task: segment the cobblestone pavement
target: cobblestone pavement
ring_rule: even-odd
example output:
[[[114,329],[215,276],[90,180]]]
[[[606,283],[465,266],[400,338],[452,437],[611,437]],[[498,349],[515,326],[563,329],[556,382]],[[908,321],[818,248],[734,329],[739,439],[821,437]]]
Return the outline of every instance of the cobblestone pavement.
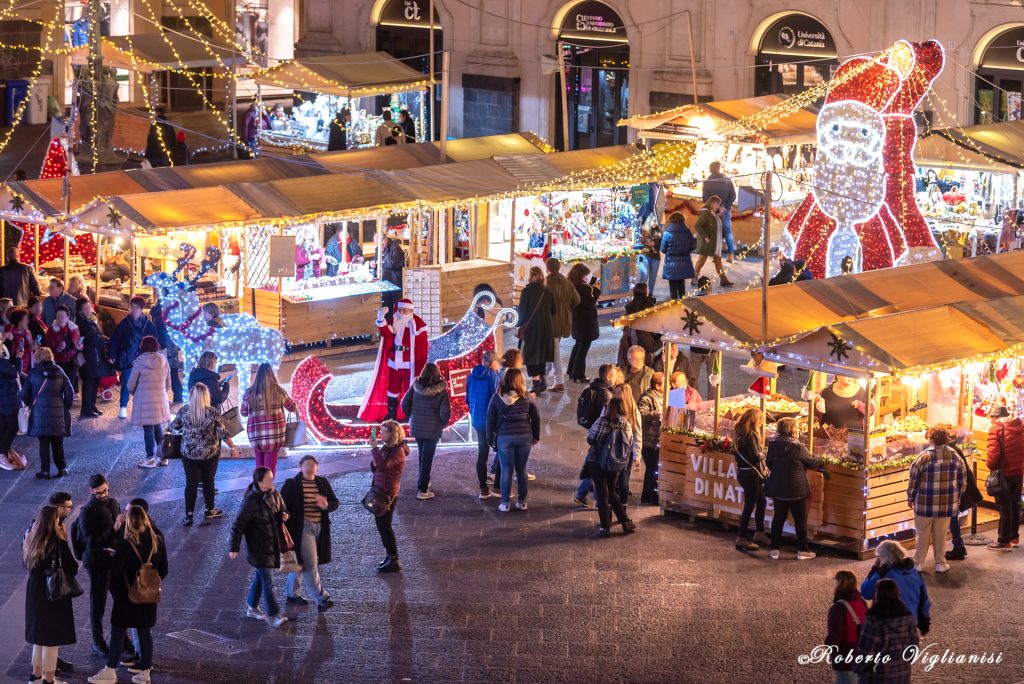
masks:
[[[253,463],[222,461],[218,480],[224,519],[180,527],[183,478],[179,464],[151,471],[135,467],[142,454],[141,434],[116,417],[112,403],[97,422],[76,425],[68,446],[71,475],[66,481],[41,481],[26,473],[0,472],[0,634],[0,657],[9,681],[27,681],[29,651],[21,644],[25,574],[20,564],[20,536],[39,505],[52,491],[67,489],[83,504],[91,472],[107,472],[115,498],[149,497],[154,518],[167,534],[171,565],[158,615],[154,683],[362,682],[819,682],[832,681],[826,665],[798,665],[797,658],[821,642],[834,571],[847,568],[864,577],[871,563],[829,554],[809,562],[769,560],[764,550],[748,556],[732,550],[732,532],[646,507],[633,511],[640,533],[597,541],[587,538],[596,526],[596,513],[576,510],[569,501],[582,453],[582,436],[572,415],[580,387],[571,385],[566,393],[544,395],[539,401],[545,424],[541,443],[531,457],[530,510],[499,514],[496,500],[477,501],[473,445],[444,447],[438,454],[432,479],[437,498],[422,503],[413,497],[416,457],[411,455],[395,519],[404,570],[382,578],[373,570],[383,551],[369,515],[357,504],[369,483],[366,450],[322,451],[320,460],[343,504],[333,518],[334,562],[321,570],[336,607],[326,613],[289,607],[290,622],[279,631],[241,616],[250,571],[243,558],[231,562],[226,555],[229,529]],[[1000,666],[936,665],[932,672],[915,665],[915,682],[1014,682],[1024,679],[1024,656],[1020,652],[1020,597],[1024,592],[1023,551],[1006,554],[971,549],[969,558],[944,576],[925,573],[934,604],[933,630],[925,640],[939,656],[947,648],[960,653],[1003,652]],[[61,651],[77,668],[67,681],[82,682],[102,664],[90,656],[86,598],[75,601],[79,644]],[[365,383],[368,356],[331,359],[336,372],[348,372],[337,394]],[[231,655],[191,645],[169,634],[186,629],[201,630],[227,640]],[[592,365],[611,357],[618,335],[605,328],[601,344],[591,353]],[[22,436],[15,445],[37,463],[34,443]],[[295,473],[295,453],[283,462],[282,478]]]

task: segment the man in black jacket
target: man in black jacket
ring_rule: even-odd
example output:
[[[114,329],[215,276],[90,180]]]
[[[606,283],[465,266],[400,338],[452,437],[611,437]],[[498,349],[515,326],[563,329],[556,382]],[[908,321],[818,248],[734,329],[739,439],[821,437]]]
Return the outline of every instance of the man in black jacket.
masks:
[[[94,645],[93,652],[98,656],[107,657],[108,646],[103,633],[103,624],[110,578],[111,558],[117,545],[117,534],[123,524],[124,517],[116,500],[109,495],[109,484],[103,475],[95,474],[90,479],[91,496],[80,512],[82,529],[86,542],[85,550],[82,560],[90,576],[90,620]]]
[[[577,406],[577,420],[578,424],[588,430],[601,415],[612,396],[613,379],[617,371],[617,367],[611,364],[604,364],[599,369],[599,376],[581,393]],[[588,494],[593,490],[593,483],[591,478],[581,478],[573,500],[578,506],[589,508]]]
[[[6,254],[6,264],[0,268],[0,297],[6,297],[12,299],[14,307],[25,307],[30,296],[41,297],[41,291],[33,269],[29,266],[18,261],[18,245],[14,244],[7,247]]]
[[[302,582],[310,596],[317,601],[318,612],[324,612],[333,606],[330,596],[322,588],[318,566],[331,562],[331,543],[329,514],[338,508],[339,502],[328,480],[317,475],[318,462],[313,455],[304,455],[300,461],[300,473],[283,484],[281,494],[289,517],[285,524],[295,544],[296,555],[303,568],[301,575]],[[298,591],[299,573],[291,572],[288,576],[286,584],[286,601],[290,604],[308,605],[309,600],[301,596]]]

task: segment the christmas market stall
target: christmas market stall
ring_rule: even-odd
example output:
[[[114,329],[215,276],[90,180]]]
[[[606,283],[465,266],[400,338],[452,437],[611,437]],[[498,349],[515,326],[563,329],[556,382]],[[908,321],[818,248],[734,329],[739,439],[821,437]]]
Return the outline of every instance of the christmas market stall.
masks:
[[[263,150],[298,154],[328,150],[332,127],[345,126],[345,148],[382,146],[376,132],[385,122],[382,117],[383,110],[391,112],[392,118],[385,137],[390,136],[395,128],[403,129],[401,143],[428,139],[423,126],[424,94],[431,83],[430,79],[387,53],[378,51],[364,54],[332,55],[297,58],[255,73],[255,84],[287,88],[295,91],[291,111],[276,107],[270,112],[269,129],[261,132],[260,143]],[[351,120],[338,124],[335,115],[345,107],[351,112]],[[409,112],[409,122],[403,127],[398,119],[401,111]],[[380,96],[388,97],[386,104],[380,105]]]
[[[708,375],[689,379],[704,401],[683,390],[669,390],[661,447],[659,495],[664,510],[697,514],[734,523],[742,507],[742,489],[737,483],[730,441],[735,422],[748,407],[764,407],[770,436],[779,417],[796,417],[806,445],[831,474],[826,482],[813,474],[809,529],[815,542],[864,555],[884,537],[912,537],[914,516],[906,504],[907,469],[924,445],[926,428],[935,425],[947,426],[969,455],[983,448],[989,406],[1005,402],[1014,412],[1021,399],[1014,383],[1024,387],[1024,376],[1018,379],[1020,343],[1024,338],[1024,282],[1017,275],[1024,262],[1019,252],[954,261],[944,261],[768,288],[767,344],[761,328],[761,293],[755,290],[670,302],[618,320],[615,324],[662,335],[667,358],[686,354],[679,346],[710,350]],[[778,392],[778,364],[801,379],[799,393],[789,397]],[[740,377],[751,387],[743,394],[722,397],[724,380]],[[922,335],[927,330],[957,331],[953,334]],[[976,459],[980,478],[986,475],[983,459]]]

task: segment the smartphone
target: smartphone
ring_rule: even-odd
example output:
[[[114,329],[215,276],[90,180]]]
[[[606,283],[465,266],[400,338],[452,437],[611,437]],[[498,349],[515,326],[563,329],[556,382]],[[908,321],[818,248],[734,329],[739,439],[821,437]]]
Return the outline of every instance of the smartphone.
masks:
[[[36,345],[42,345],[43,340],[43,336],[38,334],[35,340]]]
[[[374,426],[371,430],[371,441],[373,441],[377,439],[378,426]]]
[[[590,284],[593,285],[595,285],[598,281],[598,280],[597,276],[592,276],[590,280]]]

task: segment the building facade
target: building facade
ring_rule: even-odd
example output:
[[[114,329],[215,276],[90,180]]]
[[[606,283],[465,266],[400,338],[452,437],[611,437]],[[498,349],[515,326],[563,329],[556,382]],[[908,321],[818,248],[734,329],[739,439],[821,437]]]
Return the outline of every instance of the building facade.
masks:
[[[938,39],[947,50],[947,65],[928,104],[936,125],[965,125],[1020,118],[1024,60],[1024,9],[1020,0],[871,0],[860,2],[709,0],[434,0],[434,18],[431,22],[428,0],[299,0],[296,54],[354,53],[383,49],[428,72],[431,28],[433,24],[435,54],[447,50],[450,59],[449,136],[458,137],[519,130],[536,132],[561,148],[567,130],[570,147],[579,148],[627,142],[628,132],[615,124],[622,117],[656,111],[699,100],[738,99],[769,93],[794,93],[827,79],[845,57],[885,49],[899,39]],[[559,81],[560,60],[565,64],[565,86]],[[439,76],[442,59],[433,60]]]

